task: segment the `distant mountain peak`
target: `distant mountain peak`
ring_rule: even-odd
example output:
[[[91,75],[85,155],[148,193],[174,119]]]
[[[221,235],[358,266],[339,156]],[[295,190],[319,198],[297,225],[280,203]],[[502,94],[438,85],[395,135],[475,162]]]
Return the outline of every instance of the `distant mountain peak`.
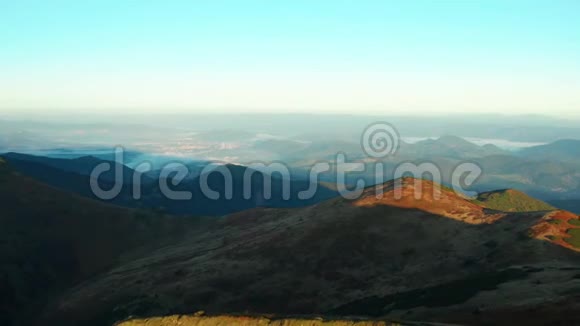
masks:
[[[483,148],[487,150],[502,151],[502,149],[496,145],[492,144],[488,144],[490,143],[486,144],[485,144],[481,146]]]
[[[459,136],[449,135],[442,135],[436,140],[439,142],[448,143],[473,144],[467,140]]]
[[[457,147],[464,148],[474,148],[479,146],[463,138],[458,136],[448,135],[443,135],[436,139],[431,139],[431,138],[421,141],[417,142],[417,144],[445,146],[448,147],[459,148]]]

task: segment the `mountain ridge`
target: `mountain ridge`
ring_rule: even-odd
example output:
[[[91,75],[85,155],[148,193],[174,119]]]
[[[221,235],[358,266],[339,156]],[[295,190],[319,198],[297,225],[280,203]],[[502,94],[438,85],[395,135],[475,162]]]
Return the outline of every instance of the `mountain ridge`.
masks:
[[[168,198],[162,192],[160,185],[160,180],[154,180],[142,174],[141,199],[135,199],[133,195],[133,177],[136,172],[127,166],[122,166],[118,163],[95,159],[80,158],[72,160],[68,159],[55,159],[19,154],[2,156],[15,168],[21,172],[49,185],[93,199],[98,199],[91,188],[91,181],[90,172],[97,164],[108,163],[113,167],[117,164],[123,169],[123,182],[120,194],[107,202],[130,208],[144,208],[164,210],[169,213],[177,215],[219,216],[259,206],[290,207],[307,206],[338,195],[336,191],[318,182],[317,192],[310,198],[302,199],[297,196],[299,192],[308,189],[311,185],[310,181],[298,179],[285,179],[240,165],[232,164],[222,165],[231,176],[232,184],[226,184],[224,177],[216,170],[205,173],[206,183],[201,182],[202,175],[184,179],[179,185],[171,186],[171,181],[175,174],[171,172],[166,181],[172,191],[187,191],[192,194],[192,198],[188,200],[175,201]],[[98,183],[102,189],[111,189],[117,181],[114,168],[100,176]],[[216,191],[219,195],[218,199],[208,198],[202,188],[201,184],[207,184],[211,190]],[[265,198],[264,189],[266,182],[266,178],[271,178],[271,198]],[[248,197],[244,195],[246,173],[252,175],[248,189],[252,194]],[[286,199],[283,190],[287,183],[290,189],[290,198]],[[232,192],[232,199],[226,199],[227,186],[231,186]],[[87,173],[79,173],[79,171],[90,171]],[[76,165],[79,161],[82,165],[80,167]]]
[[[541,158],[557,158],[567,160],[571,160],[575,161],[580,159],[580,140],[576,139],[561,139],[547,144],[534,146],[522,149],[518,153],[519,155],[527,157],[536,159]]]
[[[210,232],[160,250],[155,253],[115,267],[95,281],[74,289],[61,298],[43,319],[61,325],[87,324],[98,316],[114,322],[131,315],[143,318],[204,310],[212,314],[253,313],[352,316],[354,310],[359,315],[383,316],[403,320],[412,312],[413,319],[432,322],[479,324],[502,320],[494,314],[507,309],[517,314],[538,307],[538,299],[549,290],[556,302],[570,300],[570,288],[562,289],[580,270],[577,248],[561,244],[566,240],[549,237],[554,233],[576,228],[571,224],[553,220],[577,220],[578,216],[564,212],[501,212],[480,208],[481,216],[477,218],[458,214],[471,211],[475,205],[462,196],[447,194],[450,190],[442,188],[447,200],[462,201],[456,216],[449,211],[426,211],[419,207],[392,206],[369,191],[359,201],[335,198],[303,208],[255,208],[226,216]],[[99,298],[99,305],[83,312],[91,298]],[[412,193],[406,192],[406,203],[418,203]],[[470,312],[486,305],[486,310],[474,315]],[[538,284],[532,293],[528,292],[530,282]],[[138,311],[149,306],[146,315]],[[535,283],[546,279],[553,280],[546,283]],[[543,319],[555,318],[555,313]],[[455,207],[447,204],[441,208]],[[427,199],[433,195],[424,193]]]

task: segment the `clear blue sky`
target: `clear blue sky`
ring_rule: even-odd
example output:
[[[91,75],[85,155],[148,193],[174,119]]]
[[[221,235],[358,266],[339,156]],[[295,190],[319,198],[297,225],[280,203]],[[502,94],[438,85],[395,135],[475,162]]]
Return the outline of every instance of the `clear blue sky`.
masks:
[[[341,1],[337,0],[321,1],[242,1],[209,0],[205,1],[125,1],[121,0],[77,1],[22,0],[0,2],[0,111],[73,109],[114,112],[121,108],[138,112],[233,110],[268,112],[276,111],[438,113],[465,111],[474,112],[529,113],[572,115],[580,110],[580,1]]]

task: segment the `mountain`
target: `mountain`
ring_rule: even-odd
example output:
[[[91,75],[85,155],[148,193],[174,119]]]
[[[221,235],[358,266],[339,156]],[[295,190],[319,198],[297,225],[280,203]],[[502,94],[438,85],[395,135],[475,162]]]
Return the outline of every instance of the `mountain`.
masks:
[[[175,191],[186,191],[191,193],[191,200],[173,200],[164,195],[157,184],[150,188],[143,191],[143,197],[139,202],[141,207],[161,208],[165,211],[178,215],[189,214],[200,216],[220,216],[257,207],[275,207],[279,208],[307,206],[338,196],[338,192],[323,183],[315,184],[305,180],[284,178],[278,175],[259,171],[244,166],[232,164],[225,164],[194,178],[185,180],[180,185],[170,187]],[[316,184],[316,192],[310,197],[301,199],[298,195]],[[202,185],[206,185],[209,190],[214,191],[217,198],[210,198]],[[168,179],[168,184],[172,184],[172,175]],[[289,189],[286,197],[284,188]],[[224,176],[228,175],[228,182]],[[267,189],[271,190],[269,195]]]
[[[56,158],[16,153],[7,153],[0,155],[10,162],[13,167],[29,175],[39,178],[47,177],[45,173],[40,172],[44,167],[48,167],[60,170],[60,171],[73,173],[84,176],[89,177],[94,169],[101,164],[109,164],[110,170],[100,175],[101,180],[111,183],[116,180],[115,169],[120,169],[123,173],[123,182],[128,183],[133,182],[132,178],[135,171],[122,164],[113,161],[100,159],[93,156],[86,156],[70,159]],[[145,175],[142,179],[144,183],[151,183],[155,180],[149,178]]]
[[[121,208],[88,199],[56,189],[24,176],[0,158],[0,244],[0,256],[3,260],[0,269],[0,325],[15,325],[26,324],[42,306],[71,286],[95,276],[122,261],[126,255],[159,246],[178,239],[199,220],[170,218],[146,211]]]
[[[563,139],[548,144],[535,146],[523,149],[518,153],[521,155],[529,158],[540,159],[570,160],[580,160],[580,140],[572,139]]]
[[[474,144],[462,138],[462,137],[447,134],[439,137],[438,139],[434,140],[429,140],[429,139],[422,142],[429,143],[435,143],[448,146],[450,147],[459,148],[474,148]]]
[[[273,175],[255,170],[240,165],[228,164],[223,166],[224,170],[231,175],[231,199],[226,199],[226,193],[228,186],[224,181],[224,177],[217,170],[194,179],[187,189],[192,191],[194,200],[187,204],[196,215],[222,215],[257,207],[297,207],[310,205],[338,196],[337,192],[321,183],[317,184],[317,190],[311,198],[299,199],[298,194],[314,185],[309,181],[297,179],[286,179],[277,175]],[[209,188],[217,191],[220,195],[218,200],[208,198],[203,192],[201,186],[204,177],[206,177]],[[287,200],[284,196],[284,187],[289,189]],[[270,199],[266,194],[267,187],[271,190]],[[246,180],[247,176],[251,176],[248,184]],[[267,179],[271,179],[269,187],[267,183]],[[251,195],[245,196],[246,190]]]
[[[481,205],[487,208],[510,212],[522,212],[545,211],[551,211],[556,209],[554,207],[546,203],[531,197],[522,192],[511,189],[502,190],[480,193],[475,200],[477,202]]]
[[[50,185],[62,189],[93,199],[98,199],[92,191],[90,173],[94,167],[105,162],[113,168],[101,176],[98,181],[101,189],[112,189],[115,183],[115,166],[123,172],[121,193],[107,202],[127,207],[155,209],[178,215],[218,216],[260,206],[271,207],[296,207],[310,205],[337,196],[337,192],[322,184],[317,184],[317,190],[311,198],[300,199],[297,194],[312,187],[311,182],[299,179],[285,179],[280,176],[254,170],[239,165],[227,164],[220,169],[205,173],[204,177],[194,175],[202,172],[197,165],[193,167],[194,174],[177,185],[172,185],[176,173],[169,175],[166,181],[172,191],[189,191],[192,195],[190,200],[173,200],[164,195],[161,189],[159,181],[152,177],[159,177],[159,173],[152,173],[141,176],[141,198],[135,200],[133,189],[133,177],[136,172],[128,167],[120,164],[91,157],[83,157],[76,159],[57,159],[19,154],[7,154],[2,156],[18,171]],[[209,188],[219,194],[219,198],[214,199],[208,198],[201,186],[205,179]],[[265,192],[266,180],[271,180],[271,194],[269,199]],[[226,184],[224,177],[218,170],[231,176],[231,184]],[[288,199],[283,195],[286,186],[289,190]],[[228,190],[232,191],[231,198],[225,198]],[[250,183],[245,182],[246,175],[251,176]],[[247,197],[245,191],[250,191]]]
[[[44,324],[73,325],[107,325],[130,316],[143,318],[191,313],[202,309],[211,315],[243,313],[250,314],[289,315],[370,316],[390,319],[477,325],[512,325],[514,320],[527,325],[541,325],[553,323],[576,324],[580,323],[580,305],[575,297],[580,289],[579,216],[563,211],[539,212],[509,212],[490,209],[429,181],[406,178],[378,185],[384,196],[376,196],[376,187],[367,188],[360,199],[352,200],[335,198],[308,207],[291,209],[259,208],[228,215],[209,231],[162,248],[129,262],[119,264],[95,280],[82,283],[58,299],[42,318]]]
[[[439,157],[462,158],[471,158],[482,157],[492,155],[499,155],[506,154],[507,152],[494,145],[489,144],[481,146],[468,141],[460,137],[448,135],[444,135],[437,139],[426,139],[413,144],[402,144],[400,152],[401,154],[410,155],[414,157]]]
[[[210,161],[192,161],[190,162],[183,163],[186,168],[187,168],[188,174],[185,179],[190,180],[194,179],[200,175],[208,165],[215,164]],[[144,173],[145,176],[153,180],[159,180],[161,177],[162,169],[154,169]],[[160,166],[167,166],[167,163],[163,162]],[[168,162],[173,163],[174,161]]]

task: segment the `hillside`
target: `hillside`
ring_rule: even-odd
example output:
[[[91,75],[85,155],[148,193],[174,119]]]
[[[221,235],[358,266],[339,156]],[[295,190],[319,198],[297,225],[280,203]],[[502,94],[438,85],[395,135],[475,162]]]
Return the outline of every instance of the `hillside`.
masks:
[[[137,252],[140,247],[149,248],[173,241],[195,225],[198,221],[169,218],[148,212],[121,208],[94,201],[61,191],[24,176],[12,169],[4,160],[0,158],[0,205],[2,209],[0,216],[0,256],[2,260],[0,267],[0,291],[2,295],[0,302],[0,324],[8,326],[13,319],[25,322],[27,318],[34,318],[37,311],[50,298],[57,295],[70,286],[94,276],[121,262],[124,255]]]
[[[487,208],[507,212],[522,212],[545,211],[555,210],[556,208],[546,203],[531,197],[522,192],[511,189],[502,190],[480,193],[474,201],[476,203]]]
[[[229,215],[210,231],[163,248],[139,259],[119,265],[92,282],[87,282],[67,293],[42,317],[45,324],[72,325],[107,325],[130,316],[147,317],[191,313],[201,309],[212,314],[243,313],[285,315],[372,316],[400,320],[414,320],[476,325],[509,325],[515,316],[526,325],[540,325],[565,320],[569,324],[580,323],[580,307],[573,295],[580,290],[578,278],[580,272],[579,245],[575,244],[578,216],[564,212],[501,212],[480,206],[442,187],[439,200],[432,195],[436,184],[426,181],[419,185],[412,178],[403,179],[403,198],[395,199],[395,182],[383,184],[384,196],[378,199],[369,188],[361,199],[352,201],[336,198],[309,207],[293,209],[260,208]],[[424,192],[421,198],[410,197],[418,188]]]

